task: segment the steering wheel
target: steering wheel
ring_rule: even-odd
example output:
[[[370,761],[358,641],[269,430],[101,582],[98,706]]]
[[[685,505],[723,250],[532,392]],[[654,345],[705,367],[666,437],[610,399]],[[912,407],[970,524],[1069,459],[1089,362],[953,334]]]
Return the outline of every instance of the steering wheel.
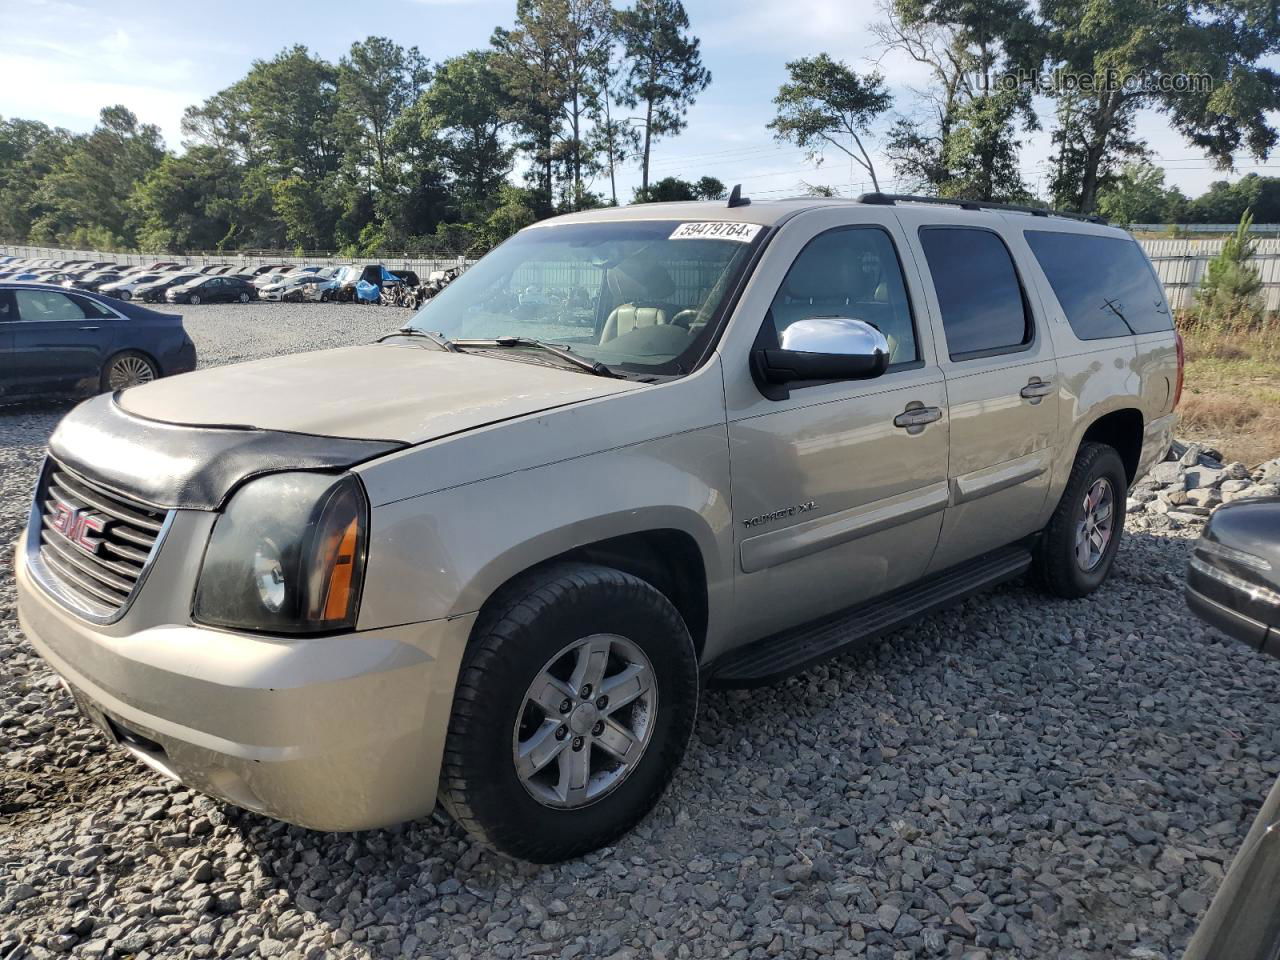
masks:
[[[679,326],[687,330],[699,319],[700,314],[699,310],[691,308],[686,308],[675,314],[670,322],[673,326]]]

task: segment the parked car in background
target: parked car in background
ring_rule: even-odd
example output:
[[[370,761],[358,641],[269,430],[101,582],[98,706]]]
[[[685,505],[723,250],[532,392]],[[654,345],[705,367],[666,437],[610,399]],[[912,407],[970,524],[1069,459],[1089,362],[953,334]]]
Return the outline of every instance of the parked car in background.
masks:
[[[109,283],[103,284],[98,288],[100,293],[127,301],[134,297],[139,287],[158,281],[165,275],[159,272],[142,271],[144,272],[131,273],[118,280]]]
[[[123,278],[125,274],[121,271],[111,270],[107,271],[98,271],[87,274],[82,277],[64,282],[63,286],[78,289],[90,291],[97,291],[103,285],[117,281]]]
[[[249,271],[255,278],[263,275],[283,272],[291,268],[292,264],[278,263],[271,263],[267,264],[261,264],[254,267]]]
[[[167,290],[190,282],[203,276],[197,273],[188,271],[181,271],[162,275],[152,282],[140,284],[134,291],[134,297],[143,302],[163,302]]]
[[[190,304],[235,302],[246,303],[257,298],[257,290],[252,284],[242,278],[231,276],[204,276],[184,284],[169,288],[165,293],[165,301],[173,303],[186,303]]]
[[[115,301],[101,295],[46,285],[0,282],[0,398],[8,400],[53,394],[89,395],[108,390],[123,389],[162,377],[194,370],[197,354],[178,314],[156,312],[134,304]]]
[[[1219,507],[1211,517],[1193,551],[1187,575],[1186,597],[1189,608],[1198,616],[1227,635],[1272,657],[1280,657],[1280,497],[1267,497],[1233,502]],[[1183,960],[1273,960],[1280,955],[1280,781],[1276,783],[1263,804],[1188,949]]]
[[[308,302],[319,302],[329,299],[332,284],[329,278],[308,273],[288,275],[271,284],[259,288],[259,298],[265,301]]]

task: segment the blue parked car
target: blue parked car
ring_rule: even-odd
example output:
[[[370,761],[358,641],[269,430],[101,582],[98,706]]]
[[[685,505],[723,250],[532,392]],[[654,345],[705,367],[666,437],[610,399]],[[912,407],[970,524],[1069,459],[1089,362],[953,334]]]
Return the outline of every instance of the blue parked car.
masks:
[[[191,371],[196,366],[196,350],[178,315],[157,312],[130,302],[117,301],[102,295],[45,284],[0,281],[0,399],[7,400],[57,394],[81,396],[124,389],[165,376]]]

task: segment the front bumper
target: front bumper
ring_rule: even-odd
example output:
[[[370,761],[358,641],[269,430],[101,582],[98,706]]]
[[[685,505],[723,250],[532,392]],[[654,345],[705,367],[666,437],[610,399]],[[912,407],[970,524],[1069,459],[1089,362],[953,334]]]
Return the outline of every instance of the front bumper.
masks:
[[[31,576],[24,560],[17,564],[19,623],[34,648],[69,684],[83,710],[117,743],[164,775],[245,808],[313,829],[347,831],[383,826],[422,816],[433,810],[455,678],[475,615],[328,637],[285,640],[160,621],[132,632],[129,625],[148,618],[144,588],[124,619],[108,627],[94,626],[63,609]],[[16,556],[26,557],[21,542]]]

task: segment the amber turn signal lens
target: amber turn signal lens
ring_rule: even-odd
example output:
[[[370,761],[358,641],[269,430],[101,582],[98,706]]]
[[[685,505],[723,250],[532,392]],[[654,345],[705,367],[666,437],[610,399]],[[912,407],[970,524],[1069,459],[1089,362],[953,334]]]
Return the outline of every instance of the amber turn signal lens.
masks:
[[[340,621],[347,618],[352,606],[352,582],[358,544],[358,526],[356,518],[352,518],[341,535],[330,573],[323,618],[327,621]]]

